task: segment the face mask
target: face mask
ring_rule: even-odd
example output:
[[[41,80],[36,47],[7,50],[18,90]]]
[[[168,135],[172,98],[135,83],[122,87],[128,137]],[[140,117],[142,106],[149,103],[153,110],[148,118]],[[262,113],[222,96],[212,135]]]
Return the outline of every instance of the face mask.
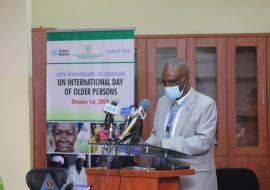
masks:
[[[183,94],[184,90],[186,86],[186,83],[182,90],[180,90],[178,85],[172,86],[170,86],[164,87],[165,94],[171,99],[175,99],[180,98]],[[183,80],[180,82],[180,86],[185,79],[187,77],[185,76]]]
[[[183,94],[183,90],[180,91],[179,86],[176,85],[176,86],[165,87],[165,89],[164,87],[165,93],[169,98],[174,99],[181,97]]]

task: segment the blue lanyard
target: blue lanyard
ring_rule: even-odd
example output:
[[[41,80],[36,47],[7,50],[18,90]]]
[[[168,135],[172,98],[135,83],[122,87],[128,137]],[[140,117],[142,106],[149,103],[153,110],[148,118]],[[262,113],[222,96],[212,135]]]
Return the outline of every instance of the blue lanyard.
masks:
[[[179,104],[179,105],[175,107],[174,105],[175,103],[173,102],[170,107],[170,112],[168,118],[167,124],[165,130],[163,138],[166,139],[170,138],[171,136],[170,132],[173,124],[173,121],[177,112],[184,106],[186,100],[184,100],[184,101]]]

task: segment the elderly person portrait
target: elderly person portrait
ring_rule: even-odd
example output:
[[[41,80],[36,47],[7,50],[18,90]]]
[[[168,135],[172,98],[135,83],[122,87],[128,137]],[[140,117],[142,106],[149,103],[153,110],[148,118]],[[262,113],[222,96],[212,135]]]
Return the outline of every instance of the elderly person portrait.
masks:
[[[51,129],[51,134],[52,138],[50,142],[49,143],[54,146],[55,146],[55,152],[65,152],[67,153],[76,152],[74,149],[74,145],[77,139],[77,136],[80,131],[82,126],[81,123],[75,123],[61,122],[58,122],[54,123],[50,123]]]
[[[198,92],[192,88],[189,82],[190,73],[189,72],[189,68],[185,61],[180,59],[172,59],[164,66],[162,73],[162,84],[164,89],[165,95],[160,98],[157,104],[153,129],[146,143],[165,148],[181,152],[189,155],[188,158],[180,158],[179,161],[195,170],[195,175],[189,176],[181,176],[180,178],[181,190],[217,190],[217,182],[213,151],[217,120],[216,102],[209,97]]]
[[[72,182],[73,184],[73,189],[76,190],[87,190],[89,189],[87,179],[86,171],[84,166],[86,165],[86,155],[81,153],[76,155],[76,163],[68,168],[68,175],[67,182],[70,183]]]

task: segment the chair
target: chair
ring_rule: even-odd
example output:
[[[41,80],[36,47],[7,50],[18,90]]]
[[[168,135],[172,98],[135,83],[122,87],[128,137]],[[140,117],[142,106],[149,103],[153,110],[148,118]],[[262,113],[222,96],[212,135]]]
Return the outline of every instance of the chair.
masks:
[[[29,171],[26,175],[26,180],[27,184],[30,189],[31,190],[40,190],[41,187],[48,173],[49,173],[57,186],[60,190],[63,187],[66,182],[67,176],[67,172],[65,169],[61,168],[42,168],[38,169],[33,169]],[[71,187],[69,186],[68,186],[69,188]],[[66,187],[65,189],[67,189]]]
[[[223,168],[221,169],[217,169],[216,172],[217,174],[218,190],[242,190],[240,189],[247,190],[259,190],[259,184],[256,175],[252,170],[244,168]]]

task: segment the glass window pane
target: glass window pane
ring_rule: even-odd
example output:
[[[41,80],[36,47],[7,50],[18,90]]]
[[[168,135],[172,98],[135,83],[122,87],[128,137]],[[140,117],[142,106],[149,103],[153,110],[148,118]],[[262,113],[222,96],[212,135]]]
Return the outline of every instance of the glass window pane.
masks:
[[[237,116],[237,142],[238,146],[258,146],[258,125],[257,102],[257,75],[256,58],[257,60],[256,51],[256,47],[236,47],[236,80]]]
[[[202,93],[211,97],[215,100],[216,100],[217,78],[216,80],[217,74],[217,61],[216,48],[214,47],[198,47],[200,48],[196,48],[196,90]],[[215,143],[217,146],[218,142],[218,128],[217,128],[215,140]]]
[[[199,47],[201,48],[196,48],[196,90],[211,97],[215,100],[216,100],[216,88],[217,78],[216,80],[217,74],[217,63],[216,48],[214,47]]]
[[[163,97],[164,93],[163,86],[161,85],[162,75],[162,71],[166,63],[168,63],[169,58],[170,59],[177,58],[177,49],[176,47],[173,47],[169,48],[157,48],[157,69],[156,73],[157,79],[156,77],[157,89],[157,101],[162,95]]]

